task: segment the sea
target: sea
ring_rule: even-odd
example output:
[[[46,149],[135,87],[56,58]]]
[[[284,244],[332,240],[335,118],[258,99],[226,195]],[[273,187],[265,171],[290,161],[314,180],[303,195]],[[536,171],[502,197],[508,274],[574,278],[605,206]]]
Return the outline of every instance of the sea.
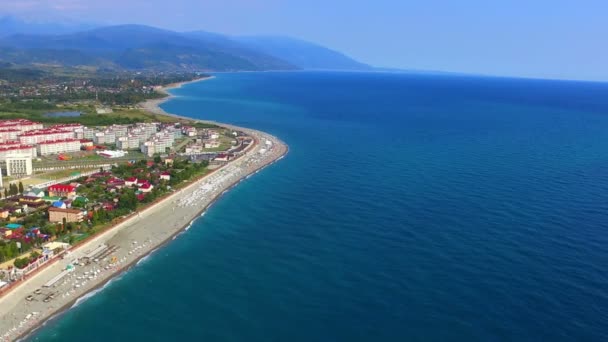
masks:
[[[172,91],[177,97],[162,106],[169,112],[259,129],[277,136],[291,147],[287,157],[247,179],[224,195],[187,231],[99,291],[39,329],[28,341],[537,341],[608,341],[608,83],[601,83],[453,75],[335,72],[218,73],[212,80],[190,84]]]

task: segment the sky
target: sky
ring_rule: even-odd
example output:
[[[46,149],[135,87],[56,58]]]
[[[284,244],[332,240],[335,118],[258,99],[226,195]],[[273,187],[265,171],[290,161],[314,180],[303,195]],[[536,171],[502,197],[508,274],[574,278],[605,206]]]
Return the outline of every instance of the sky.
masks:
[[[95,0],[0,0],[0,14],[9,14],[37,20],[74,20],[106,24],[145,24],[180,31],[203,30],[234,35],[278,34],[291,36],[322,44],[344,53],[358,60],[375,66],[419,70],[447,71],[489,75],[594,80],[608,81],[608,0],[369,0]]]

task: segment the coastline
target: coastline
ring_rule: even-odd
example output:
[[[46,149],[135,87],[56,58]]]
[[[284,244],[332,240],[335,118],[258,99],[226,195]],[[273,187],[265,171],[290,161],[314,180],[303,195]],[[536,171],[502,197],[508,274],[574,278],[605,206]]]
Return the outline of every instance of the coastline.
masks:
[[[69,285],[69,281],[78,282],[73,274],[61,284],[54,286],[50,291],[72,289],[51,301],[50,305],[28,302],[23,299],[59,273],[67,260],[55,262],[41,270],[0,298],[0,333],[3,340],[20,340],[26,338],[49,321],[59,317],[68,310],[81,302],[84,297],[103,288],[110,282],[137,265],[141,260],[167,244],[189,228],[212,205],[224,194],[246,178],[283,158],[288,152],[288,146],[275,137],[256,130],[210,121],[200,120],[165,112],[159,105],[175,97],[169,91],[185,84],[209,80],[215,78],[212,76],[192,81],[174,84],[157,89],[169,95],[161,99],[149,100],[140,104],[143,109],[158,114],[176,118],[214,124],[243,131],[254,138],[254,144],[248,147],[244,155],[198,179],[135,214],[71,250],[71,259],[79,255],[83,256],[103,243],[108,246],[117,246],[114,254],[121,255],[114,268],[99,271],[96,263],[89,268],[95,272],[95,277],[84,281],[82,288],[75,289]],[[47,311],[34,311],[35,308],[48,306]],[[29,318],[20,321],[20,316]],[[82,266],[83,271],[90,267]],[[20,325],[15,330],[18,321]]]
[[[248,130],[247,128],[239,127],[207,120],[202,120],[167,112],[159,106],[177,96],[171,94],[170,90],[178,89],[187,84],[209,81],[215,79],[215,76],[210,76],[190,81],[174,83],[169,85],[156,88],[156,91],[166,95],[165,97],[157,99],[150,99],[137,105],[144,110],[151,113],[170,117],[178,119],[183,119],[198,122],[220,125],[220,126],[237,128],[241,130]]]

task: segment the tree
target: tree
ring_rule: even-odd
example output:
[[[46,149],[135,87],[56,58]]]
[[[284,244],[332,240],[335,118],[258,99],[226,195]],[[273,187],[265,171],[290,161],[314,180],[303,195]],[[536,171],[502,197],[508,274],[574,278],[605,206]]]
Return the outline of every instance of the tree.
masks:
[[[8,188],[4,188],[4,196],[5,198],[9,196],[9,193]]]
[[[44,226],[46,227],[41,228],[41,232],[45,234],[51,235],[52,236],[56,236],[57,232],[56,228],[55,227],[51,225]]]
[[[133,190],[129,189],[127,189],[119,198],[118,207],[122,209],[132,210],[131,211],[136,209],[138,201],[136,196]]]
[[[67,219],[64,217],[62,220],[62,225],[63,229],[66,229]]]
[[[84,208],[86,204],[86,201],[84,197],[77,197],[72,203],[72,207],[79,208]]]
[[[27,258],[18,258],[14,260],[14,266],[19,269],[23,269],[25,267],[29,264],[29,259]]]
[[[158,155],[154,157],[154,162],[158,164],[161,163],[162,160],[160,156],[159,157]]]
[[[18,184],[18,190],[20,194],[23,194],[24,192],[24,187],[22,182],[20,181]]]

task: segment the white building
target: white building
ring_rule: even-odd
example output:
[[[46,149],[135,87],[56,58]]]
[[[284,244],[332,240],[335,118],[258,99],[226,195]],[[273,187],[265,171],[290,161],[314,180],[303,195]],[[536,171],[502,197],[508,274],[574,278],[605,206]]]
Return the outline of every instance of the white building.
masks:
[[[21,132],[20,130],[12,128],[1,128],[0,126],[0,142],[9,142],[18,140],[18,136]]]
[[[24,133],[19,136],[19,140],[22,144],[27,145],[31,145],[38,144],[42,142],[62,140],[71,139],[75,138],[75,133],[72,131],[68,131],[57,129],[41,129],[39,130],[34,130]]]
[[[123,151],[103,150],[105,151],[97,151],[96,153],[101,156],[108,158],[118,158],[123,157],[128,153],[124,151]]]
[[[105,131],[105,144],[115,144],[116,142],[116,136],[115,132],[111,131]]]
[[[148,156],[152,156],[156,153],[166,153],[168,149],[172,148],[175,141],[173,133],[167,133],[163,132],[161,133],[156,133],[153,138],[146,142],[141,145],[141,152]]]
[[[80,131],[84,129],[84,125],[77,123],[69,123],[67,124],[59,124],[48,127],[51,129],[61,130],[64,131],[73,132]]]
[[[93,140],[95,144],[104,144],[106,143],[106,139],[105,132],[98,132],[94,134]]]
[[[207,141],[204,143],[204,147],[205,149],[218,148],[220,146],[220,142],[216,140],[210,140],[212,141]]]
[[[41,143],[37,145],[38,154],[42,156],[52,154],[75,152],[80,151],[81,144],[79,139],[67,139],[65,140],[51,141]]]
[[[140,147],[140,141],[138,138],[134,137],[119,137],[118,139],[117,137],[116,145],[118,149],[124,150],[135,149],[139,149]]]
[[[7,176],[21,176],[32,175],[33,171],[32,164],[32,158],[28,156],[14,156],[10,158],[6,158],[6,162]]]
[[[12,142],[10,143],[4,143],[0,144],[0,160],[16,155],[21,156],[25,155],[31,158],[37,158],[37,152],[35,147],[30,145],[22,145],[18,142]]]
[[[113,132],[116,138],[124,137],[128,135],[128,126],[126,125],[113,125],[109,127],[108,126],[107,132]]]
[[[16,129],[21,132],[25,132],[38,129],[43,129],[43,124],[24,119],[11,119],[9,120],[0,120],[0,128],[7,129]]]

